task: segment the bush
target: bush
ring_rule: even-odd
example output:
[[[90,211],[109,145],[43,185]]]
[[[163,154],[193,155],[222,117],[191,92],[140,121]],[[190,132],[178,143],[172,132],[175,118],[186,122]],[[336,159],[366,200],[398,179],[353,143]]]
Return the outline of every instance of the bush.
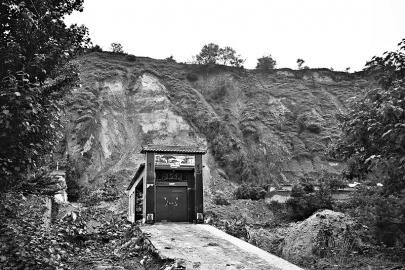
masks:
[[[111,43],[111,50],[113,53],[117,53],[121,54],[124,53],[123,46],[119,43]]]
[[[264,199],[267,192],[263,187],[246,184],[243,184],[239,187],[238,187],[234,193],[236,199],[246,199],[257,200]]]
[[[222,192],[218,192],[214,195],[213,199],[215,204],[218,205],[230,205],[229,201],[225,198],[225,196]]]
[[[264,56],[260,58],[257,59],[258,61],[256,68],[256,69],[266,71],[270,71],[274,69],[276,65],[276,61],[273,59],[271,55],[267,55],[269,56]]]
[[[287,200],[286,204],[287,210],[287,215],[293,220],[302,220],[307,218],[317,211],[321,209],[332,209],[332,203],[331,188],[326,184],[321,184],[318,190],[314,192],[314,189],[306,184],[299,184],[292,187],[291,198]]]
[[[315,190],[314,186],[310,183],[306,182],[300,184],[303,186],[303,191],[306,193],[313,193]]]
[[[165,59],[167,62],[171,62],[176,63],[176,61],[172,55],[170,56]]]

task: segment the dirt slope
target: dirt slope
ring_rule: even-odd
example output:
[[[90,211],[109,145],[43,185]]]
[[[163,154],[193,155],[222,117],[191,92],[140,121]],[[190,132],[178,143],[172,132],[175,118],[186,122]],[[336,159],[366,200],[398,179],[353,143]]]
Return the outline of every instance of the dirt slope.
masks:
[[[69,158],[73,176],[82,185],[90,187],[100,185],[113,176],[124,187],[143,157],[140,153],[141,145],[146,143],[165,144],[196,144],[208,147],[209,151],[205,158],[205,182],[207,189],[212,179],[218,180],[251,181],[276,185],[293,182],[302,177],[314,177],[324,171],[336,174],[343,165],[325,157],[325,151],[330,143],[339,133],[336,115],[345,112],[347,100],[374,84],[359,74],[345,74],[324,69],[296,71],[285,69],[269,73],[218,66],[205,68],[193,65],[182,64],[167,60],[159,60],[138,57],[135,61],[127,56],[108,53],[90,53],[77,60],[81,71],[81,87],[75,90],[67,99],[66,109],[68,122],[64,147]]]

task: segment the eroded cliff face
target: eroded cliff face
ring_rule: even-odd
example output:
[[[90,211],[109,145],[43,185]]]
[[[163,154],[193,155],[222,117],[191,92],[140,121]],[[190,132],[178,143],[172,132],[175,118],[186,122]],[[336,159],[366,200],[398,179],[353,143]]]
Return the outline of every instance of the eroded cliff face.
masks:
[[[139,153],[143,144],[191,144],[206,147],[210,150],[205,157],[205,182],[207,188],[226,179],[233,181],[253,181],[272,184],[292,183],[303,177],[315,177],[323,172],[338,173],[343,165],[326,157],[325,151],[339,133],[336,115],[346,112],[347,100],[373,84],[359,75],[351,75],[324,70],[305,70],[301,71],[281,70],[270,73],[222,67],[204,68],[162,60],[139,58],[135,61],[129,61],[125,56],[106,53],[91,53],[78,60],[81,71],[81,87],[75,90],[67,99],[66,153],[74,169],[74,176],[82,186],[96,186],[102,184],[111,175],[119,176],[124,186],[143,160],[143,155]]]
[[[124,74],[105,80],[85,82],[86,78],[82,78],[84,87],[74,92],[72,102],[69,107],[70,122],[66,138],[69,158],[73,160],[77,166],[80,185],[87,186],[103,184],[106,175],[119,174],[128,180],[140,163],[144,162],[144,155],[140,154],[141,146],[148,143],[174,145],[172,144],[200,145],[207,148],[207,143],[204,137],[195,133],[189,124],[180,116],[174,113],[167,95],[167,90],[155,75],[145,72],[135,79],[134,84],[130,85],[128,81],[123,80]],[[78,109],[78,101],[82,98],[86,99],[87,110]],[[94,89],[93,95],[84,95],[89,89]]]

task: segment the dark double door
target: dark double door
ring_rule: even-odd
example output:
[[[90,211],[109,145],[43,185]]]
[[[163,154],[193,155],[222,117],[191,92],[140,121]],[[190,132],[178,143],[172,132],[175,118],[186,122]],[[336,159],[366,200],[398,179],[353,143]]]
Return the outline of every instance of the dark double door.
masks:
[[[187,190],[187,186],[156,186],[156,221],[183,222],[188,221],[188,217]]]

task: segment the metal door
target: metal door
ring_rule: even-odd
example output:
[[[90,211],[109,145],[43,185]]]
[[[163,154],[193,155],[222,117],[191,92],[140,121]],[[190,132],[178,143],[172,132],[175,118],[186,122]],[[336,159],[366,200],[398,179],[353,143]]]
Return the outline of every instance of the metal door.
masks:
[[[158,186],[156,192],[156,221],[184,222],[188,221],[187,212],[187,187],[179,186]]]

